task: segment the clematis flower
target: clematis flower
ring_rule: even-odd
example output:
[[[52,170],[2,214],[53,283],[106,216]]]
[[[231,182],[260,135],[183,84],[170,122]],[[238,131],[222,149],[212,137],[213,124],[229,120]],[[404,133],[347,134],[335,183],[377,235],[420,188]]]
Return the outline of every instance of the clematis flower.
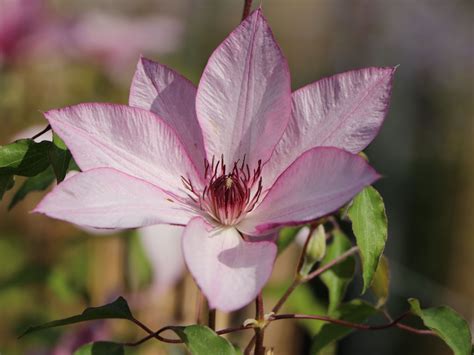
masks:
[[[332,213],[350,200],[366,186],[380,177],[357,153],[368,145],[376,135],[387,111],[394,68],[371,68],[353,71],[324,79],[291,93],[288,65],[261,11],[257,10],[239,25],[211,55],[197,88],[171,69],[145,59],[140,59],[131,89],[129,106],[106,104],[83,104],[50,111],[45,114],[54,131],[65,141],[83,172],[63,182],[44,198],[35,210],[51,217],[98,228],[131,228],[157,224],[185,225],[182,237],[182,247],[187,266],[212,307],[225,311],[232,311],[243,307],[256,297],[270,276],[277,252],[273,237],[281,226],[302,224]]]

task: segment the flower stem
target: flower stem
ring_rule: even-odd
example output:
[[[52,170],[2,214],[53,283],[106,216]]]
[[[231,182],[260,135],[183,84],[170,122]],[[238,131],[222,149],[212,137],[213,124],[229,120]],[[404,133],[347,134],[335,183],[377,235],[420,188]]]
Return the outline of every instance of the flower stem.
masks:
[[[32,137],[30,138],[33,140],[39,137],[44,134],[50,130],[51,130],[51,125],[47,124],[49,125],[44,129],[38,133],[36,134]]]
[[[319,268],[314,271],[306,276],[301,276],[297,270],[295,277],[292,283],[282,296],[278,301],[276,305],[272,308],[272,312],[277,313],[282,307],[289,297],[298,286],[305,282],[309,281],[325,272],[337,264],[342,262],[352,255],[358,252],[359,248],[355,246],[353,247],[330,262]],[[251,348],[257,339],[255,335],[250,341],[247,348]],[[266,323],[263,329],[267,327],[269,323]],[[302,253],[303,257],[305,252],[303,249]]]
[[[244,5],[242,17],[242,19],[241,21],[245,20],[245,18],[249,15],[251,8],[252,4],[252,0],[245,0]]]
[[[196,305],[195,314],[196,324],[203,324],[202,314],[202,310],[204,306],[205,301],[204,296],[200,290],[199,288],[197,291]]]
[[[208,326],[213,330],[215,330],[216,326],[216,309],[209,309],[208,316]]]
[[[255,331],[255,335],[256,339],[255,346],[255,350],[254,354],[257,355],[264,355],[265,351],[264,344],[263,346],[264,338],[264,329],[256,326]],[[264,321],[264,310],[262,294],[260,291],[256,299],[256,319],[259,323]]]
[[[328,263],[319,268],[306,276],[303,277],[303,282],[309,281],[316,277],[320,275],[337,264],[343,261],[349,257],[350,256],[358,252],[359,248],[356,246],[354,246],[336,258],[332,260]]]

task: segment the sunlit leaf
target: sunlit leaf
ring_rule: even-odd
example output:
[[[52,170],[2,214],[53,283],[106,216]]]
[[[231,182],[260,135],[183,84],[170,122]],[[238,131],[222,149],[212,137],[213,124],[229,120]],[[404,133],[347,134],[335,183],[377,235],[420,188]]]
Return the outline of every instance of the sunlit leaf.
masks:
[[[377,298],[377,303],[376,307],[379,308],[385,305],[389,295],[390,277],[390,273],[388,259],[382,255],[380,262],[378,266],[372,282],[371,289],[374,294]]]
[[[90,343],[82,346],[74,352],[74,355],[121,355],[125,354],[123,345],[111,342],[100,341],[98,342]]]
[[[387,237],[387,219],[383,199],[373,187],[369,186],[364,189],[354,198],[353,202],[348,211],[348,215],[352,222],[352,228],[359,246],[362,260],[363,278],[364,283],[363,294],[371,284],[381,256],[382,255]]]
[[[8,207],[10,209],[14,207],[18,203],[26,197],[30,192],[37,191],[42,191],[46,189],[54,182],[55,178],[54,172],[50,166],[49,168],[38,174],[38,175],[27,178],[21,186],[15,193]]]
[[[224,338],[218,335],[208,327],[199,325],[193,325],[185,327],[174,327],[173,329],[180,338],[186,345],[192,355],[206,355],[210,354],[217,355],[236,355],[237,353],[232,344]]]
[[[310,354],[317,354],[328,345],[343,338],[353,332],[353,328],[343,326],[330,323],[326,323],[322,328],[320,332],[315,336],[313,338],[311,346]],[[348,303],[342,304],[336,312],[332,316],[336,318],[355,323],[362,323],[377,312],[373,306],[360,300],[355,300]]]
[[[455,355],[470,355],[472,348],[472,336],[467,322],[451,308],[443,306],[421,309],[420,302],[416,299],[410,299],[411,311],[422,319],[424,325],[434,331],[453,351]]]
[[[114,302],[98,307],[91,307],[84,310],[82,314],[63,319],[52,321],[41,325],[29,327],[20,337],[22,337],[32,332],[44,329],[61,326],[82,322],[101,319],[123,319],[132,320],[133,316],[128,306],[127,302],[123,297],[119,297]]]
[[[329,293],[329,306],[328,313],[332,314],[343,300],[347,287],[353,278],[355,269],[355,260],[353,256],[349,256],[346,260],[337,264],[327,271],[323,273],[320,277],[323,283],[327,286]],[[333,241],[327,248],[326,255],[321,264],[324,265],[328,263],[350,249],[352,245],[350,241],[344,233],[338,229],[333,230]]]
[[[67,148],[62,140],[55,134],[53,134],[53,143],[50,147],[49,154],[49,158],[55,174],[57,181],[59,182],[63,181],[65,177],[69,167],[72,156],[70,152]]]
[[[46,141],[36,143],[30,139],[22,139],[13,143],[6,145],[0,147],[0,175],[13,174],[23,176],[33,176],[45,170],[50,165],[48,153],[53,143]]]

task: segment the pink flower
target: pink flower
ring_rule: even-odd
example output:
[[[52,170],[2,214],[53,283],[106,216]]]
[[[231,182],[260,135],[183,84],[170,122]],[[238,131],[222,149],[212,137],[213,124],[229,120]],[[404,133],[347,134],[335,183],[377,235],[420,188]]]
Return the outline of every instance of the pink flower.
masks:
[[[239,309],[256,297],[270,276],[276,255],[276,247],[272,238],[281,226],[302,224],[332,213],[353,198],[362,189],[380,177],[363,159],[354,154],[365,148],[375,137],[386,114],[394,68],[371,68],[353,71],[324,79],[291,93],[288,66],[261,12],[257,10],[238,26],[212,54],[197,88],[169,68],[145,59],[140,60],[132,85],[129,106],[91,103],[49,111],[45,115],[55,132],[65,141],[83,172],[63,182],[44,198],[34,211],[77,224],[101,228],[131,228],[157,224],[186,225],[182,238],[183,251],[187,266],[212,307],[227,311]]]
[[[90,12],[81,16],[67,29],[69,42],[65,49],[73,57],[91,59],[102,65],[108,70],[118,74],[125,69],[130,67],[130,63],[134,61],[140,53],[169,53],[174,51],[180,46],[183,29],[183,24],[174,18],[166,16],[150,16],[134,18],[129,18],[115,14],[115,15],[99,12]]]
[[[183,227],[170,225],[154,225],[139,229],[139,233],[145,252],[148,257],[152,267],[153,276],[152,287],[154,293],[158,295],[166,291],[175,284],[178,280],[182,278],[185,270],[185,265],[181,245],[181,238],[183,231]]]
[[[45,14],[44,4],[42,0],[0,0],[0,63],[5,60],[14,57],[18,55],[20,51],[24,49],[24,40],[36,32],[43,25]]]

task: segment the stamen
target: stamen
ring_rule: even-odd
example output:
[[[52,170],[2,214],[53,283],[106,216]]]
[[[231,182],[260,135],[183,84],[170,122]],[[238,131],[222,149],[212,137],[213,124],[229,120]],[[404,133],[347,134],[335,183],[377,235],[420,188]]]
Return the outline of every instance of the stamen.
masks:
[[[246,162],[246,156],[234,162],[232,169],[227,173],[227,167],[224,162],[224,156],[222,154],[218,161],[213,156],[210,162],[206,159],[204,163],[204,173],[207,183],[202,192],[198,193],[189,179],[182,177],[184,187],[190,192],[188,195],[198,208],[205,212],[212,218],[224,225],[231,225],[237,223],[241,217],[255,208],[258,202],[263,189],[261,173],[261,160],[258,161],[257,167],[251,170],[250,166]]]

